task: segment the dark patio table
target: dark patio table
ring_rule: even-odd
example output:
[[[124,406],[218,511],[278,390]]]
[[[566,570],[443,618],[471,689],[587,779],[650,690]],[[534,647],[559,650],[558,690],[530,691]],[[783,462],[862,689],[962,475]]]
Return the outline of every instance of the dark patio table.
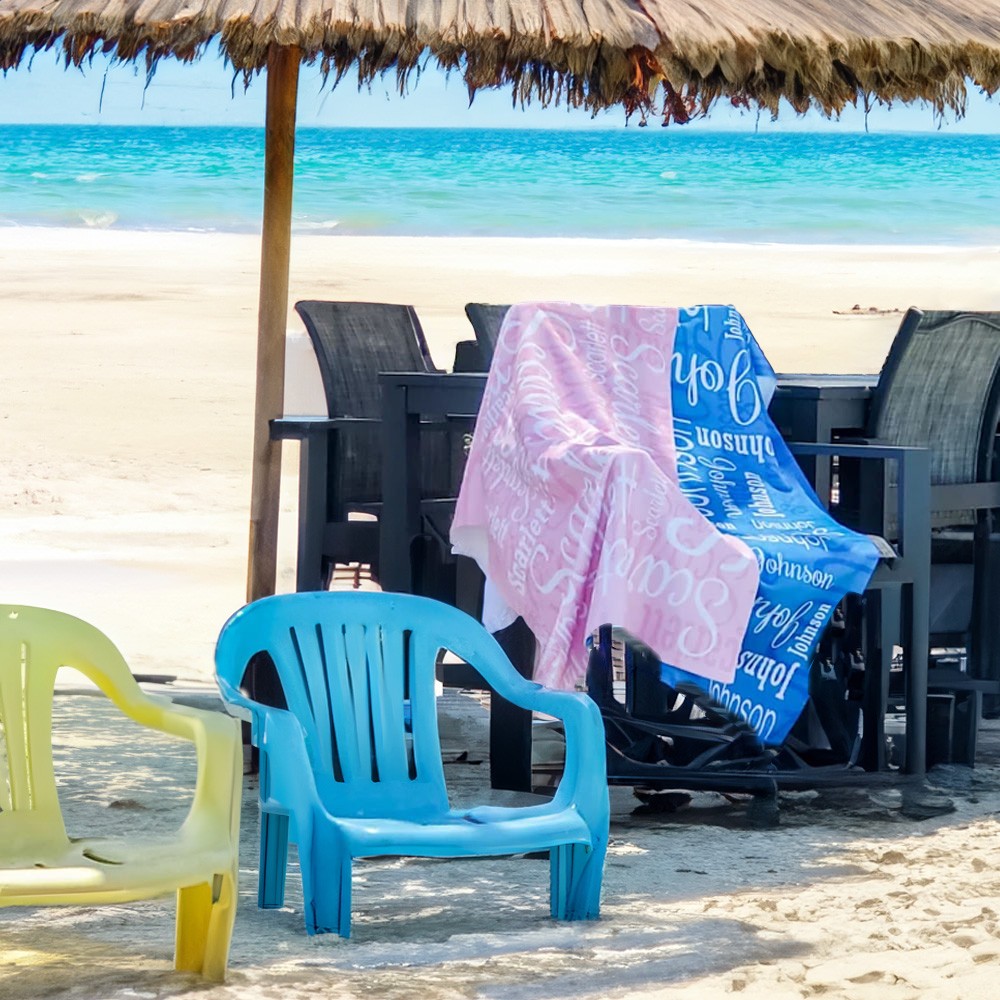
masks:
[[[419,529],[420,416],[465,416],[473,423],[487,379],[484,373],[439,374],[435,373],[387,373],[381,376],[383,390],[385,455],[390,456],[385,468],[383,490],[387,501],[381,527],[382,579],[386,589],[409,590],[411,573],[408,542]],[[782,375],[769,412],[786,440],[826,443],[841,435],[856,435],[864,429],[874,375]],[[299,525],[297,544],[296,591],[316,590],[321,587],[321,563],[315,554],[320,550],[325,524],[328,482],[328,435],[340,425],[336,419],[317,416],[287,416],[271,421],[271,438],[299,441]],[[820,496],[829,490],[829,463],[812,457],[801,459]]]
[[[380,576],[383,589],[407,592],[413,590],[412,540],[420,531],[420,455],[421,421],[466,418],[472,423],[479,408],[487,377],[480,373],[389,373],[380,374],[383,397],[383,505],[380,530]],[[858,437],[865,429],[875,375],[778,375],[778,385],[768,411],[786,440],[824,445],[843,437]],[[906,771],[919,776],[925,771],[923,747],[926,741],[926,675],[929,574],[929,523],[926,553],[884,565],[879,574],[888,585],[911,588],[904,631],[910,633],[904,644],[909,671],[906,695],[907,737]],[[530,791],[530,719],[505,710],[491,713],[491,745],[504,746],[507,760],[490,762],[493,787]],[[830,455],[804,455],[799,458],[820,496],[829,495]],[[884,721],[881,717],[866,738],[863,754],[868,768],[881,768],[885,764]],[[877,640],[883,659],[877,682],[873,671],[872,689],[887,682],[887,657],[891,657],[885,614],[877,616],[882,629]],[[529,677],[533,664],[519,661],[533,655],[524,645],[515,645],[514,652],[505,646],[518,671]],[[907,500],[911,517],[927,500],[927,491],[918,487],[917,501]],[[884,706],[885,696],[874,689],[869,696]]]
[[[481,373],[381,373],[383,408],[383,507],[380,529],[380,576],[384,589],[407,592],[411,589],[410,540],[420,531],[420,420],[476,417],[487,377]],[[864,430],[871,393],[878,377],[871,375],[778,375],[778,386],[768,411],[785,440],[827,444],[842,436],[859,436]],[[803,461],[820,497],[829,493],[829,461],[807,456]]]
[[[421,464],[420,455],[422,420],[440,421],[467,418],[471,426],[478,412],[487,378],[484,373],[382,373],[379,377],[382,388],[383,505],[380,523],[380,582],[384,590],[408,592],[412,589],[411,541],[420,531]]]

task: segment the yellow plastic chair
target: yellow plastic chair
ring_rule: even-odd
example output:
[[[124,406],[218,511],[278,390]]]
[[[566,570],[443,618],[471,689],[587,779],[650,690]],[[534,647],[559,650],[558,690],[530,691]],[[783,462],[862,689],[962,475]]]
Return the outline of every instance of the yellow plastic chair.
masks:
[[[0,611],[0,906],[19,905],[120,903],[177,892],[175,967],[220,982],[225,975],[237,900],[239,818],[242,786],[242,748],[238,722],[224,714],[182,706],[142,692],[114,644],[96,628],[67,614],[41,608],[1,606]],[[190,812],[172,841],[132,838],[68,839],[58,799],[52,760],[52,707],[55,676],[61,666],[72,667],[90,679],[128,717],[142,725],[194,742],[198,752],[197,783]]]

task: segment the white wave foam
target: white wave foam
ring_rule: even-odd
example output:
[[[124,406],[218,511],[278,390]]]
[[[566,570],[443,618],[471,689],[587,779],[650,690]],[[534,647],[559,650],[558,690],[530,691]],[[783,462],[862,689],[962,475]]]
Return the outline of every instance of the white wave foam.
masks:
[[[294,228],[299,231],[321,231],[332,230],[340,225],[339,220],[324,220],[322,221],[298,221],[294,223]]]
[[[97,213],[99,214],[80,212],[79,215],[84,224],[89,228],[106,229],[110,228],[118,219],[118,214],[113,212]]]

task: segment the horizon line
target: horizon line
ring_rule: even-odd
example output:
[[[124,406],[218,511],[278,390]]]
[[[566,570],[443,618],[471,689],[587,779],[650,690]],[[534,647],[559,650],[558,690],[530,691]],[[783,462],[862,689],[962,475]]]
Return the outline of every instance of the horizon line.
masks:
[[[999,134],[988,132],[967,132],[933,129],[861,128],[847,125],[842,131],[831,131],[830,126],[810,128],[739,129],[730,125],[717,127],[689,127],[697,122],[680,125],[642,125],[558,126],[471,123],[467,125],[449,124],[302,124],[296,126],[296,132],[313,131],[478,131],[581,133],[639,131],[665,132],[668,128],[673,134],[707,133],[737,135],[819,135],[835,137],[839,135],[874,136],[939,136],[943,138],[981,138],[996,139]],[[1,127],[50,128],[83,128],[206,129],[221,128],[263,131],[266,125],[246,122],[160,122],[81,121],[49,122],[0,121]]]

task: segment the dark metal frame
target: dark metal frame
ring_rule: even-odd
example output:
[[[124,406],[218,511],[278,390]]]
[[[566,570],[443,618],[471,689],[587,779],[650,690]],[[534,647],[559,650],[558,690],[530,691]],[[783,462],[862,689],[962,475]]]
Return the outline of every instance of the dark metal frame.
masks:
[[[929,524],[925,532],[919,527],[926,519],[928,482],[926,450],[827,443],[838,430],[857,432],[863,425],[873,380],[865,377],[782,377],[774,402],[786,436],[802,437],[807,428],[829,435],[826,442],[795,445],[792,450],[812,465],[821,483],[831,481],[828,459],[835,455],[899,463],[901,488],[896,497],[907,542],[877,572],[872,584],[877,593],[899,594],[904,608],[902,624],[911,663],[907,675],[908,736],[906,770],[915,776],[924,774],[923,746],[926,738],[926,655],[929,555]],[[475,419],[487,378],[482,374],[383,373],[379,376],[383,388],[384,490],[380,560],[382,585],[387,589],[410,591],[413,586],[412,540],[420,530],[419,489],[421,419]],[[491,753],[492,779],[495,788],[530,789],[530,719],[506,714],[502,707],[491,715],[491,742],[501,753]],[[870,687],[865,717],[879,722],[866,727],[863,754],[868,767],[882,768],[886,765],[884,719],[894,632],[887,608],[871,646],[879,651],[878,684]],[[531,676],[533,648],[529,631],[519,622],[503,637],[520,673]]]
[[[883,468],[893,461],[898,467],[898,484],[895,500],[899,537],[893,556],[881,559],[866,589],[879,595],[881,605],[883,592],[896,590],[901,607],[900,637],[904,660],[906,723],[905,771],[920,777],[926,772],[926,759],[930,594],[930,454],[928,449],[842,443],[831,444],[796,442],[788,444],[793,455],[848,458],[878,462]],[[879,666],[866,681],[863,706],[865,725],[862,747],[862,763],[868,768],[881,771],[886,765],[885,715],[889,702],[889,686],[895,630],[886,606],[869,619],[875,631],[869,644]],[[818,494],[829,506],[829,495]]]
[[[322,552],[335,550],[349,553],[349,546],[362,538],[365,550],[372,550],[377,542],[379,526],[376,522],[351,522],[350,531],[346,527],[347,523],[327,522],[329,481],[328,464],[330,435],[342,427],[354,424],[379,424],[376,418],[322,417],[300,416],[274,419],[270,423],[272,440],[296,440],[300,444],[298,526],[296,573],[296,591],[323,590]]]

